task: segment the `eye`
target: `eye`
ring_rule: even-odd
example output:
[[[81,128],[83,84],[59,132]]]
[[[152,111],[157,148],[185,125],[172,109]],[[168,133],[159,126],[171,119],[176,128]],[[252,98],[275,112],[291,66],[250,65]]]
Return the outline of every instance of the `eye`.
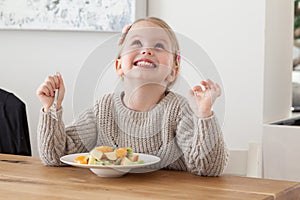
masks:
[[[165,49],[164,45],[160,43],[157,43],[154,48],[163,49]]]
[[[132,42],[131,46],[142,46],[142,44],[140,40],[136,40]]]

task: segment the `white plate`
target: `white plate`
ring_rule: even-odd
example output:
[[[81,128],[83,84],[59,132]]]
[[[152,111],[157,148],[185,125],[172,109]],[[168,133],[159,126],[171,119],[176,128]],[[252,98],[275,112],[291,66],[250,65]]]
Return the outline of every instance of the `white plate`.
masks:
[[[139,160],[143,160],[144,162],[143,164],[127,165],[112,165],[108,166],[98,165],[92,165],[75,163],[74,160],[76,157],[89,155],[89,153],[76,153],[78,154],[74,154],[66,155],[60,158],[60,161],[66,164],[71,165],[77,167],[85,168],[89,168],[92,172],[99,176],[104,177],[119,177],[125,174],[130,172],[134,172],[133,169],[142,168],[139,170],[135,170],[135,173],[142,173],[147,172],[155,170],[154,169],[148,168],[144,168],[146,167],[157,163],[160,162],[160,158],[156,156],[146,154],[138,153],[134,153],[134,155],[139,155]]]

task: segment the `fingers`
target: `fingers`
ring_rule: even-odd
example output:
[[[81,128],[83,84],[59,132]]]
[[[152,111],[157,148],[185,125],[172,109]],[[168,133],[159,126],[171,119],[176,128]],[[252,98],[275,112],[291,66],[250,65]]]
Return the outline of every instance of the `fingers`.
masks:
[[[216,83],[208,79],[207,83],[208,81],[208,88],[213,91],[216,96],[217,97],[221,95],[221,90],[220,86]]]
[[[215,85],[212,81],[208,79],[207,81],[202,80],[201,82],[200,80],[200,85],[195,86],[194,85],[193,90],[195,93],[200,92],[204,92],[208,90],[209,89],[215,89]]]
[[[58,77],[58,84],[59,82],[58,88],[60,89],[64,88],[64,82],[61,74],[58,74],[57,79]]]
[[[207,79],[207,81],[201,81],[201,84],[205,87],[205,91],[207,89],[213,90],[217,89],[215,87],[214,81],[213,83],[210,79]]]
[[[42,84],[37,91],[37,95],[44,95],[49,97],[52,96],[53,98],[54,94],[54,91],[60,87],[62,78],[61,79],[61,75],[54,75],[52,76],[48,76]]]
[[[221,95],[222,91],[221,92],[221,88],[217,83],[213,83],[215,84],[216,91],[219,97]]]
[[[61,74],[58,74],[59,84],[59,92],[58,101],[59,103],[62,102],[63,98],[64,98],[65,90],[64,82]]]
[[[215,83],[209,79],[205,80],[207,81],[202,81],[200,82],[201,84],[205,89],[205,90],[210,89],[211,90],[215,90],[220,89],[219,85],[216,83]]]
[[[198,85],[194,87],[193,87],[191,95],[196,95],[200,93],[202,93],[206,91],[209,91],[214,93],[217,97],[221,95],[221,88],[218,84],[214,82],[209,79],[205,80],[200,81],[200,85]]]
[[[197,94],[199,92],[203,92],[204,91],[201,86],[197,85],[198,86],[194,86],[192,90],[194,94]]]

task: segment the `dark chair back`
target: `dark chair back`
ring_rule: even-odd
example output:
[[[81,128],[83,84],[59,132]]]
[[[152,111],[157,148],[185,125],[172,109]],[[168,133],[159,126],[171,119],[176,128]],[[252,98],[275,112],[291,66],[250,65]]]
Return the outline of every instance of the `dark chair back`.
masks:
[[[17,97],[13,94],[1,89],[0,90],[0,153],[23,155],[31,156],[31,152],[30,139],[25,104]]]

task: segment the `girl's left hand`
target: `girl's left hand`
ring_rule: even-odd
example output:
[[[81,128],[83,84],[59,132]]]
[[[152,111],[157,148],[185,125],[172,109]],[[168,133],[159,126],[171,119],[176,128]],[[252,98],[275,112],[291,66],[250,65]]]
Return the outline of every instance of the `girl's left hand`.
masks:
[[[203,88],[199,85],[195,86],[191,91],[190,89],[190,94],[195,98],[198,110],[197,108],[197,110],[196,115],[201,118],[206,118],[212,115],[212,106],[215,101],[221,94],[221,89],[219,85],[208,79],[207,81],[201,81],[200,84],[206,89],[201,89]]]

